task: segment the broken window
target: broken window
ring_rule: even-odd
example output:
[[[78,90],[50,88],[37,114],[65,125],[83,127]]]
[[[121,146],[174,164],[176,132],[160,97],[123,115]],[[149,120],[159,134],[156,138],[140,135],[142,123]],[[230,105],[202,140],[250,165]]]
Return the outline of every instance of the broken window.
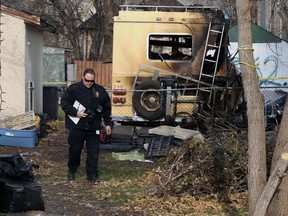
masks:
[[[148,57],[150,60],[171,61],[191,61],[192,59],[192,35],[168,34],[150,34],[148,40]]]

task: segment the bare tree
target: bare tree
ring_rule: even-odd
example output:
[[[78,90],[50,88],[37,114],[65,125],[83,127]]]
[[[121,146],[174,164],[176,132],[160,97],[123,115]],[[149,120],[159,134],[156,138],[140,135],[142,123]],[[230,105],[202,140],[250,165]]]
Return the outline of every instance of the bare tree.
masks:
[[[288,178],[286,177],[288,168],[287,152],[288,150],[288,136],[287,132],[288,122],[288,103],[286,102],[278,134],[272,161],[270,176],[258,202],[254,214],[256,216],[262,215],[275,216],[283,216],[287,215],[288,207]],[[283,35],[287,37],[287,26],[288,22],[287,15],[288,15],[286,7],[287,3],[287,0],[276,0],[278,10],[277,10],[282,21],[284,31]]]
[[[113,18],[118,12],[118,6],[120,5],[115,4],[115,1],[109,0],[111,1],[99,0],[94,0],[94,7],[96,8],[96,12],[94,16],[95,20],[95,28],[91,33],[92,38],[91,49],[89,57],[89,60],[101,59],[104,60],[111,60],[112,58],[113,42]]]
[[[282,38],[287,40],[288,36],[288,1],[286,0],[277,0],[277,2],[276,7],[280,18],[282,22]]]
[[[288,164],[287,158],[282,158],[283,153],[287,152],[288,148],[288,136],[287,132],[288,122],[288,103],[286,102],[284,111],[276,143],[275,151],[274,152],[271,170],[277,174],[273,177],[278,183],[277,187],[273,191],[273,198],[268,208],[267,215],[283,216],[287,215],[288,207],[288,179],[286,175]],[[278,164],[282,162],[285,166],[283,170],[280,170]]]
[[[248,130],[248,182],[249,204],[249,215],[253,215],[257,202],[266,183],[266,150],[265,145],[264,100],[259,88],[259,80],[254,61],[252,43],[252,21],[250,7],[251,9],[253,1],[249,0],[236,0],[236,5],[238,24],[238,35],[239,39],[238,43],[239,49],[239,54],[241,66],[241,73],[243,81],[243,85],[247,102]]]
[[[267,205],[269,205],[267,212],[267,216],[272,215],[282,216],[287,215],[288,207],[288,179],[286,176],[288,165],[287,159],[281,157],[288,149],[288,136],[287,132],[288,122],[288,103],[286,102],[284,111],[277,139],[271,167],[272,173],[275,173],[275,176],[270,176],[269,180],[272,182],[273,179],[276,183],[272,191],[270,187],[269,193],[270,191],[268,202],[267,200]],[[285,32],[287,38],[288,26],[288,15],[286,5],[287,5],[287,1],[278,0],[277,6],[279,15],[282,21]],[[264,201],[261,203],[259,203],[259,206],[263,206]],[[282,168],[278,165],[282,163]],[[263,194],[263,198],[265,194],[264,190]],[[266,194],[266,199],[268,197]]]
[[[260,198],[257,203],[257,205],[254,212],[254,216],[266,216],[264,215],[273,216],[283,216],[287,215],[288,205],[287,199],[288,197],[287,193],[288,191],[287,187],[288,183],[288,179],[285,178],[288,167],[288,136],[287,132],[288,122],[288,102],[286,102],[284,111],[278,136],[277,138],[276,147],[273,158],[271,172],[270,176],[266,185],[264,189],[261,194]]]
[[[44,20],[56,27],[56,32],[54,33],[45,32],[44,37],[45,45],[54,46],[59,46],[71,49],[72,57],[73,59],[82,60],[102,60],[111,61],[112,57],[113,31],[113,16],[115,16],[118,11],[118,2],[110,0],[108,1],[100,0],[98,1],[94,0],[36,0],[28,1],[24,0],[23,2],[27,2],[26,6],[29,5],[28,10],[33,8],[34,12],[41,16]],[[89,40],[89,49],[84,49],[88,44],[86,40]],[[89,51],[87,55],[84,56],[84,52],[88,50]]]

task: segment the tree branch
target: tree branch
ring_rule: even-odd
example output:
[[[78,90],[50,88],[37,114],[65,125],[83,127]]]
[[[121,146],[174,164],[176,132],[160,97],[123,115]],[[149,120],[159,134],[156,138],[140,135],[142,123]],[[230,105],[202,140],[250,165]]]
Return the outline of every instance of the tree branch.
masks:
[[[288,166],[288,162],[287,158],[284,159],[283,157],[279,159],[277,164],[275,168],[270,176],[266,185],[262,192],[260,197],[258,201],[253,215],[256,216],[265,216],[266,212],[271,201],[275,193],[283,178],[283,177],[287,170]],[[284,151],[288,149],[288,143],[284,146]]]

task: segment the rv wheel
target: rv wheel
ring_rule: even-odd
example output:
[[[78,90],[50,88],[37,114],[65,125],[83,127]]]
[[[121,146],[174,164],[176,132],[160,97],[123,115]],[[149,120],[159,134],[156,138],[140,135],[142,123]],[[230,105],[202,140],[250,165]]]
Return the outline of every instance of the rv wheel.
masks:
[[[164,94],[156,90],[160,89],[160,83],[157,81],[152,80],[148,80],[143,82],[136,87],[134,93],[132,97],[132,101],[133,107],[138,116],[148,120],[157,120],[165,116],[165,103],[166,99]],[[137,90],[149,90],[147,91],[138,91],[137,93]]]

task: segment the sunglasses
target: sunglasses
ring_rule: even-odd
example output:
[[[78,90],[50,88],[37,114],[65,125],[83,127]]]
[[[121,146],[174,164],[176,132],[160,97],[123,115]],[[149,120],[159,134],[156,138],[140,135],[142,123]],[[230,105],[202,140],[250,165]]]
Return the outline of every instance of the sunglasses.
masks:
[[[85,82],[92,83],[94,83],[94,80],[88,80],[85,78],[84,77]]]

